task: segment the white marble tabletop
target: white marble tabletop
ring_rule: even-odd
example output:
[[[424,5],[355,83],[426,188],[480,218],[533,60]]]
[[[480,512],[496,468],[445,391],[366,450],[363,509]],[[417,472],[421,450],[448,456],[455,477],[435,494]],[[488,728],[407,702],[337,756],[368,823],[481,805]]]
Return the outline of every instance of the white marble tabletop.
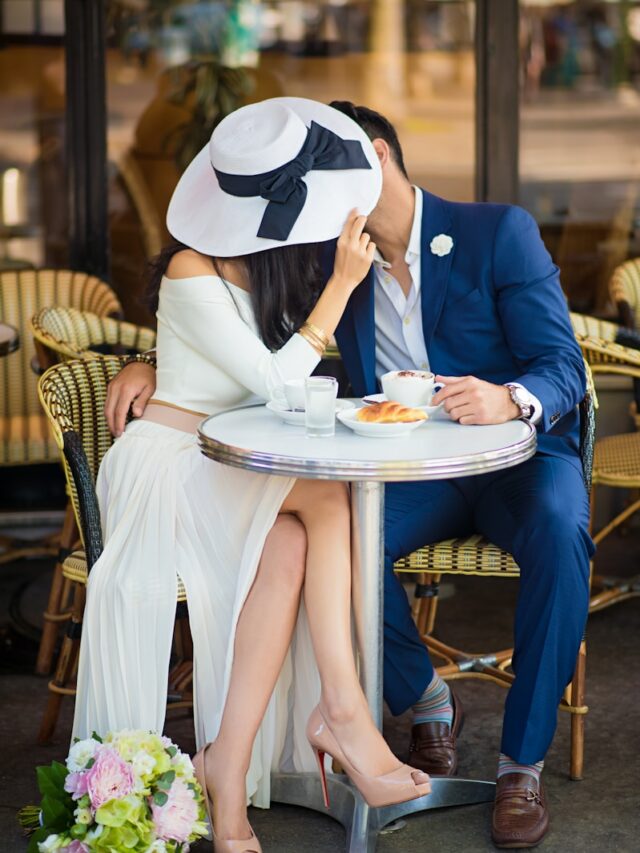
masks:
[[[214,415],[202,422],[198,431],[202,452],[216,461],[250,470],[305,478],[390,481],[439,479],[483,473],[517,465],[534,455],[536,448],[536,431],[528,422],[519,420],[492,426],[464,426],[453,422],[441,413],[409,434],[400,438],[370,438],[357,435],[337,421],[335,436],[328,438],[308,438],[303,428],[287,425],[263,406],[255,406]]]

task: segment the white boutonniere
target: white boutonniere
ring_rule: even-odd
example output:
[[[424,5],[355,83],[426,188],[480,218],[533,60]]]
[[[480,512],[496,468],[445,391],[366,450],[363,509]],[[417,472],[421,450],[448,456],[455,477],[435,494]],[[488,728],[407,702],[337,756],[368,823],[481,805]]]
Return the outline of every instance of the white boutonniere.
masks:
[[[453,240],[448,234],[437,234],[432,240],[430,244],[431,252],[439,257],[442,257],[448,255],[453,247]]]

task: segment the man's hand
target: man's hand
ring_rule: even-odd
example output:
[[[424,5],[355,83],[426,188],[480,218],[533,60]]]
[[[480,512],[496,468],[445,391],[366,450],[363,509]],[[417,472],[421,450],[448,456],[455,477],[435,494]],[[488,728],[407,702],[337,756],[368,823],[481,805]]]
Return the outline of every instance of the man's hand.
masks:
[[[133,413],[135,417],[140,417],[144,412],[147,403],[155,391],[156,385],[156,371],[151,365],[140,362],[136,362],[125,366],[115,378],[109,383],[105,405],[105,414],[111,433],[117,437],[123,433],[129,409],[133,403]]]
[[[444,408],[452,418],[462,424],[497,424],[506,422],[520,417],[520,408],[512,401],[508,387],[490,383],[472,376],[452,377],[438,375],[435,380],[446,385],[432,397],[431,405],[437,405],[444,402]]]

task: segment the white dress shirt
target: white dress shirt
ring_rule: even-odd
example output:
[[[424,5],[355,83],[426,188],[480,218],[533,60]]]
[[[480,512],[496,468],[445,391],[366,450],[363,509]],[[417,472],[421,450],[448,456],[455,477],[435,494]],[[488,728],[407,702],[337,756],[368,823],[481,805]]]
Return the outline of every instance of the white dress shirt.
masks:
[[[429,362],[423,331],[421,297],[421,241],[423,196],[419,188],[414,186],[415,201],[414,216],[405,258],[411,277],[411,287],[406,297],[400,284],[389,272],[390,265],[376,249],[373,263],[375,279],[374,287],[376,364],[375,368],[378,381],[384,373],[394,370],[412,369],[429,370]],[[542,415],[542,405],[535,396],[527,392],[534,408],[532,423],[538,423]],[[526,391],[521,384],[510,382]]]

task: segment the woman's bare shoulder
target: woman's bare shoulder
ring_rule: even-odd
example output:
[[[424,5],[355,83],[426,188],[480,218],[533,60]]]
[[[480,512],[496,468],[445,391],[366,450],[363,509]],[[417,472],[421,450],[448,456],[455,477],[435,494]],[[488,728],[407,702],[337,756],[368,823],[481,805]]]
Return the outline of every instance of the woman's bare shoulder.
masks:
[[[184,279],[195,277],[211,275],[213,276],[217,275],[216,271],[211,258],[191,249],[186,249],[173,255],[167,267],[166,274],[169,279]]]

